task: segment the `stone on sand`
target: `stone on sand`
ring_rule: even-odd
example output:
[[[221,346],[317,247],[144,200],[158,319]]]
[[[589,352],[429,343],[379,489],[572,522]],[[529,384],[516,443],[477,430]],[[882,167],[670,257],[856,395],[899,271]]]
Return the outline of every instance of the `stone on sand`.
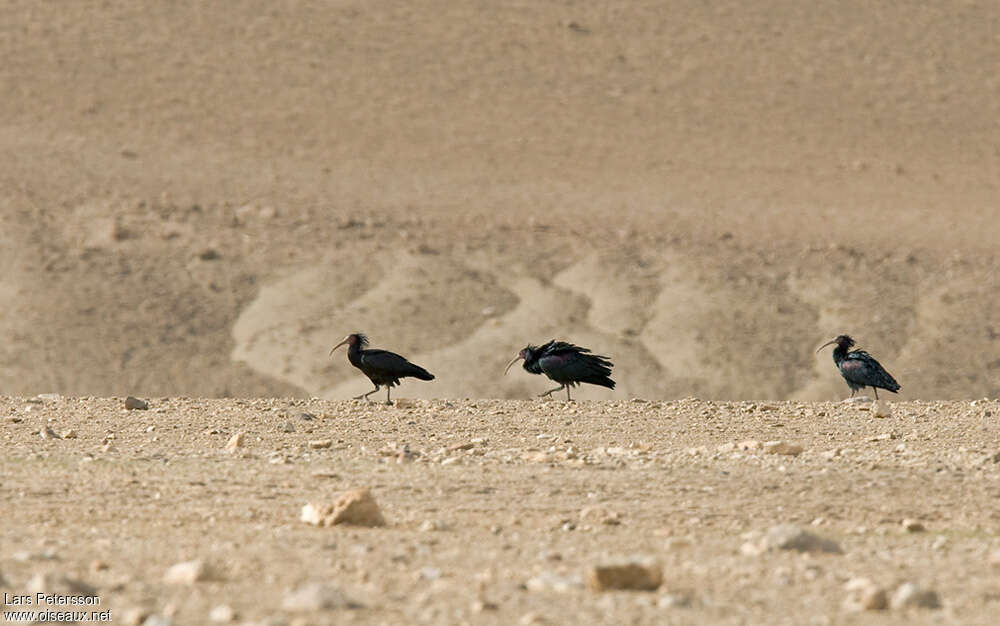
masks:
[[[217,580],[218,576],[211,566],[201,559],[198,559],[189,561],[177,563],[172,566],[165,572],[163,580],[168,584],[173,584],[192,585],[196,583],[211,580]]]
[[[310,503],[303,506],[300,519],[304,522],[319,526],[331,526],[342,524],[373,527],[385,525],[385,520],[374,498],[368,489],[356,489],[344,493],[332,504],[316,504]]]
[[[662,583],[663,575],[663,568],[659,561],[651,557],[639,557],[632,559],[595,565],[587,569],[587,586],[594,591],[621,590],[635,590],[652,591],[658,589]]]

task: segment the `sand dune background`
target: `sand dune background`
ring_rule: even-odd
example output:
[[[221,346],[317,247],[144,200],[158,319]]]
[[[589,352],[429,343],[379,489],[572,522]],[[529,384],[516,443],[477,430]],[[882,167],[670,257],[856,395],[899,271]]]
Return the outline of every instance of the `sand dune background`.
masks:
[[[561,337],[614,357],[618,390],[580,389],[580,398],[838,399],[848,393],[820,344],[840,332],[850,332],[900,380],[904,399],[996,397],[1000,392],[1000,281],[998,271],[1000,156],[1000,7],[959,1],[918,8],[909,3],[822,2],[577,4],[573,3],[337,2],[278,1],[212,4],[193,2],[14,3],[0,9],[0,301],[0,392],[8,394],[348,397],[370,387],[331,346],[349,331],[364,330],[377,346],[400,351],[439,375],[433,383],[408,382],[397,396],[526,398],[549,384],[520,370],[501,378],[502,365],[524,344]]]

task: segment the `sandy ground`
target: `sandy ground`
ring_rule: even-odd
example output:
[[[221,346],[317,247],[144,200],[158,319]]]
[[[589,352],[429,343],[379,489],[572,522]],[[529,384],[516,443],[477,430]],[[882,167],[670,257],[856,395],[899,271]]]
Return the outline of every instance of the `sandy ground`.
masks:
[[[619,3],[256,0],[236,2],[81,1],[0,5],[0,371],[3,494],[1,582],[11,591],[25,589],[38,571],[65,573],[94,584],[123,621],[127,609],[197,625],[221,602],[249,622],[297,617],[281,607],[287,590],[318,579],[340,588],[365,608],[308,614],[308,623],[619,622],[738,623],[987,623],[997,597],[995,504],[996,404],[1000,391],[1000,125],[1000,8],[989,3],[824,2],[631,2]],[[577,406],[531,401],[548,381],[502,367],[522,346],[555,338],[584,345],[613,358],[618,389],[580,388]],[[355,330],[437,374],[433,383],[408,382],[396,393],[414,404],[390,409],[347,401],[370,386],[331,346]],[[849,395],[821,344],[842,332],[855,336],[903,384],[894,417],[874,420],[863,404],[829,404]],[[371,486],[390,523],[379,530],[309,528],[295,521],[301,504],[357,486]],[[586,567],[633,552],[661,559],[666,578],[659,592],[599,594],[577,587]],[[905,580],[937,590],[943,609],[858,615],[844,610],[845,584],[861,576],[892,593]],[[740,552],[772,525],[797,523],[840,544],[841,555]],[[161,583],[167,566],[192,557],[216,562],[224,579],[180,588]],[[744,440],[785,440],[805,447],[798,457],[727,448]],[[399,465],[382,452],[394,442],[422,454]],[[149,412],[122,412],[120,397],[152,398]],[[221,449],[235,431],[245,431],[246,449],[234,457]],[[76,439],[42,439],[37,432],[50,418],[54,433],[76,430]],[[605,525],[593,506],[609,508],[621,524]],[[902,519],[920,519],[926,532],[902,532]],[[331,439],[331,449],[308,449],[310,439]]]
[[[659,623],[696,624],[993,624],[1000,595],[1000,548],[995,501],[1000,491],[996,401],[895,403],[892,417],[874,418],[869,403],[646,401],[405,401],[394,407],[350,401],[151,399],[149,410],[127,411],[121,398],[0,399],[4,431],[3,484],[5,507],[0,566],[7,594],[32,588],[32,578],[48,573],[48,590],[59,592],[61,575],[91,585],[118,624],[149,615],[182,624],[207,623],[212,609],[227,605],[238,623],[280,624],[401,623],[590,624]],[[310,526],[298,520],[303,504],[332,502],[342,491],[370,487],[388,524],[380,528]],[[657,591],[592,591],[583,585],[589,567],[639,556],[660,562],[664,581]],[[936,592],[941,607],[852,612],[845,587],[863,577],[892,596],[907,581]],[[772,525],[792,523],[840,546],[841,554],[754,549]],[[293,591],[318,581],[338,591],[357,606],[301,611],[285,603]],[[191,584],[168,584],[163,578],[170,565],[200,558],[212,568],[212,578]],[[798,455],[767,453],[772,440],[802,447]],[[75,430],[73,439],[43,439],[38,433],[46,427],[58,435]],[[240,431],[245,443],[232,455],[223,448]],[[918,522],[923,530],[904,530],[904,519]],[[324,439],[331,447],[315,449],[309,443]]]

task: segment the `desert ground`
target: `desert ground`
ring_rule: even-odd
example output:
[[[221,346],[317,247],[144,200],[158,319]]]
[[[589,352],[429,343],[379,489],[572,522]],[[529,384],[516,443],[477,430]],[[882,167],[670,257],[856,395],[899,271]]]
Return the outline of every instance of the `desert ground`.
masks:
[[[995,492],[1000,384],[1000,79],[1000,9],[988,3],[742,2],[316,2],[289,0],[228,2],[11,2],[0,7],[0,418],[3,438],[0,585],[8,595],[71,578],[93,587],[121,623],[364,623],[989,623],[1000,594]],[[571,402],[536,400],[550,381],[503,367],[526,343],[569,340],[613,358],[616,390],[581,386]],[[392,408],[349,400],[371,386],[332,346],[356,330],[434,372],[434,382],[405,381]],[[850,394],[822,343],[848,332],[903,384],[883,405],[841,401]],[[368,488],[384,512],[386,527],[316,527],[298,521],[303,504],[330,502],[354,488]],[[664,579],[657,591],[595,591],[586,586],[588,567],[631,556],[660,563]],[[856,597],[892,599],[907,582],[935,592],[939,608],[858,609]],[[837,544],[834,553],[775,549],[768,530],[787,523]],[[296,609],[295,590],[318,581],[346,599],[321,610]],[[190,585],[164,582],[167,567],[198,558],[218,571]],[[149,409],[125,410],[126,395],[149,401]],[[224,450],[238,432],[244,445]]]

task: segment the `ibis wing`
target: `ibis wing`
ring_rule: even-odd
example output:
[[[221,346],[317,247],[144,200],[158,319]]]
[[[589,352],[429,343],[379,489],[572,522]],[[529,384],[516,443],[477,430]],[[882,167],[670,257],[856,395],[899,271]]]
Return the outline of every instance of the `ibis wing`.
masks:
[[[362,368],[370,377],[386,379],[395,379],[410,376],[429,381],[435,377],[426,370],[408,361],[402,356],[392,352],[384,350],[373,349],[364,351],[361,356]]]
[[[895,392],[901,387],[890,374],[883,368],[879,362],[866,352],[858,350],[849,353],[840,365],[840,370],[845,380],[856,385],[877,387]]]
[[[615,383],[610,378],[612,363],[605,357],[597,355],[587,354],[587,350],[569,346],[568,348],[550,351],[539,359],[539,364],[543,372],[552,380],[561,383],[573,383],[584,382],[614,388]]]

